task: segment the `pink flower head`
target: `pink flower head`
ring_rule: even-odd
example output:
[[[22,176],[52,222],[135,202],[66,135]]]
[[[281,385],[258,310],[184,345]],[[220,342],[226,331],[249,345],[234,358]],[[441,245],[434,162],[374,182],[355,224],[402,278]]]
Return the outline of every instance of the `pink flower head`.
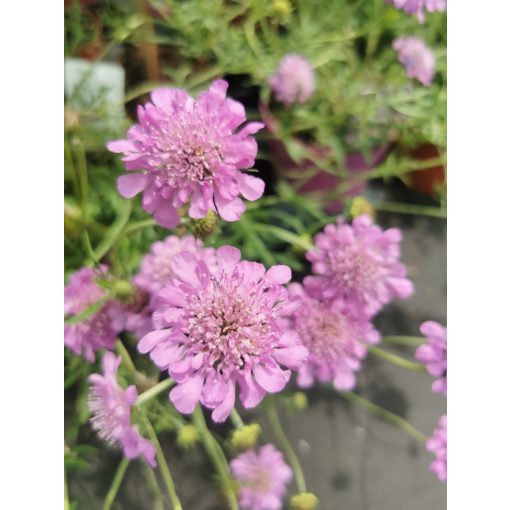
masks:
[[[380,340],[380,336],[368,320],[353,313],[349,306],[340,300],[325,303],[318,298],[313,296],[309,289],[298,284],[292,284],[289,288],[290,295],[299,296],[301,305],[293,315],[293,325],[303,344],[309,351],[308,361],[299,369],[297,382],[300,387],[307,388],[312,386],[315,378],[321,382],[333,381],[334,386],[338,391],[354,389],[356,382],[356,373],[361,366],[361,360],[366,356],[366,344],[374,344]]]
[[[439,11],[437,12],[442,12],[446,11],[447,4],[447,0],[385,0],[393,5],[397,8],[402,10],[410,15],[416,15],[420,24],[423,24],[425,20],[425,11],[432,12]]]
[[[430,465],[430,471],[436,475],[440,481],[446,481],[447,477],[447,416],[443,415],[439,421],[439,427],[435,429],[433,435],[427,440],[426,445],[427,450],[435,454],[436,458]]]
[[[141,289],[153,296],[155,296],[174,274],[171,268],[171,259],[178,253],[185,251],[194,253],[202,259],[208,261],[208,264],[215,260],[214,249],[210,248],[204,248],[202,242],[190,235],[182,237],[171,235],[160,241],[156,241],[151,248],[151,252],[143,257],[141,264],[140,272],[134,277],[133,282]]]
[[[307,287],[321,293],[322,299],[329,300],[342,299],[348,306],[353,307],[364,316],[371,317],[394,298],[408,298],[414,291],[413,283],[406,277],[406,267],[399,262],[400,252],[401,231],[395,227],[384,231],[373,223],[368,214],[354,218],[351,226],[343,218],[339,218],[337,224],[327,225],[324,230],[315,237],[315,247],[306,254],[308,260],[312,262],[312,269],[316,276],[305,277]]]
[[[108,301],[97,312],[83,320],[74,324],[64,324],[64,343],[77,355],[83,354],[87,361],[93,362],[95,358],[95,351],[102,349],[113,349],[118,333],[124,328],[125,316],[120,305],[117,301]],[[76,316],[104,297],[106,291],[97,285],[94,279],[106,275],[106,266],[101,266],[96,270],[89,268],[83,268],[72,274],[67,285],[64,290],[64,315]]]
[[[437,378],[432,385],[432,390],[437,393],[447,393],[447,329],[436,322],[432,321],[426,321],[420,327],[420,332],[428,338],[428,344],[422,345],[416,350],[416,358],[421,362],[425,364],[429,373]]]
[[[213,409],[212,417],[215,422],[225,421],[234,406],[237,383],[240,388],[240,399],[246,408],[254,407],[262,400],[266,392],[273,393],[281,391],[290,379],[290,370],[284,370],[280,365],[298,369],[306,358],[307,350],[301,345],[295,332],[288,328],[284,317],[292,313],[296,305],[289,297],[284,285],[291,279],[291,270],[286,266],[273,266],[267,272],[262,264],[240,260],[240,250],[230,246],[223,246],[216,251],[217,263],[210,267],[192,252],[183,252],[172,258],[171,265],[174,276],[158,295],[155,301],[154,325],[157,329],[141,339],[138,348],[141,353],[150,352],[151,358],[160,369],[167,370],[178,384],[170,393],[170,399],[179,411],[186,414],[191,413],[199,401],[206,407]]]
[[[240,484],[239,496],[241,508],[253,510],[280,510],[282,506],[282,500],[286,492],[286,486],[292,478],[292,470],[285,462],[282,454],[273,445],[269,444],[261,447],[258,454],[253,449],[241,454],[230,462],[230,466],[233,476]]]
[[[125,456],[130,460],[140,456],[152,467],[156,467],[155,456],[155,449],[151,442],[140,435],[137,427],[131,425],[131,407],[136,402],[138,394],[135,386],[133,385],[124,390],[119,385],[117,381],[117,371],[122,359],[109,352],[105,352],[102,362],[103,368],[103,375],[95,374],[90,375],[89,379],[92,384],[89,395],[89,409],[92,415],[91,422],[93,429],[97,431],[100,438],[115,446],[122,447]]]
[[[405,67],[407,76],[414,78],[421,82],[425,86],[430,86],[434,77],[435,69],[435,58],[431,49],[427,46],[423,40],[415,37],[399,37],[393,43],[393,47],[398,53],[399,62]]]
[[[240,171],[253,166],[257,151],[257,144],[252,135],[263,127],[262,122],[250,122],[239,128],[247,120],[243,104],[226,97],[227,81],[219,80],[213,82],[208,91],[200,94],[195,101],[185,90],[170,88],[157,88],[151,94],[151,102],[137,108],[139,122],[128,130],[126,140],[113,141],[108,144],[109,151],[124,154],[123,161],[129,173],[120,177],[116,183],[121,196],[130,198],[143,191],[142,207],[163,227],[174,228],[179,222],[178,208],[190,202],[189,214],[191,218],[205,218],[209,210],[215,210],[225,221],[237,221],[246,208],[238,194],[249,200],[257,200],[264,192],[264,181]]]
[[[314,71],[310,63],[305,57],[295,54],[288,54],[280,61],[277,72],[269,78],[269,83],[275,95],[277,100],[286,104],[299,103],[305,103],[313,95],[315,88],[315,78]]]

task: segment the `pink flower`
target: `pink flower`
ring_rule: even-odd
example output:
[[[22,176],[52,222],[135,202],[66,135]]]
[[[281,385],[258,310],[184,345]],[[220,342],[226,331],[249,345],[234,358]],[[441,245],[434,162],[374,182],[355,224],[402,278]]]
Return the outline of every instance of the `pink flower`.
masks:
[[[273,266],[267,272],[262,264],[240,260],[240,250],[230,246],[223,246],[216,251],[217,262],[210,267],[194,253],[183,252],[173,257],[171,267],[175,276],[162,288],[155,301],[154,325],[157,329],[141,339],[138,348],[141,353],[150,352],[151,358],[160,369],[167,370],[178,384],[170,393],[170,399],[180,412],[190,414],[199,402],[213,410],[212,419],[218,422],[226,420],[234,405],[237,383],[240,388],[240,399],[246,408],[255,407],[267,393],[281,392],[292,374],[281,367],[298,368],[306,358],[307,350],[300,345],[297,335],[287,327],[284,318],[294,311],[296,303],[292,301],[283,285],[291,279],[291,270],[286,266]]]
[[[122,359],[109,352],[105,352],[102,362],[104,375],[92,374],[89,378],[92,384],[89,395],[89,409],[92,415],[91,422],[93,429],[97,431],[100,438],[115,446],[122,448],[125,456],[130,460],[140,456],[152,467],[156,467],[155,456],[155,449],[150,441],[140,436],[137,426],[131,425],[131,407],[136,402],[138,394],[135,386],[133,385],[124,390],[117,383],[117,371]]]
[[[269,83],[275,95],[277,100],[286,104],[299,103],[305,103],[313,95],[315,88],[315,78],[314,71],[309,61],[301,55],[293,54],[288,54],[280,61],[277,72],[269,78]]]
[[[257,200],[264,192],[264,181],[239,170],[252,167],[257,153],[257,144],[252,135],[264,126],[259,122],[250,122],[239,128],[247,120],[243,104],[226,97],[227,81],[219,80],[213,82],[208,91],[200,94],[195,101],[185,90],[169,88],[157,88],[151,94],[151,103],[138,107],[138,123],[128,130],[126,140],[113,141],[108,144],[109,151],[124,154],[123,161],[129,173],[120,177],[116,183],[121,196],[130,198],[143,191],[142,207],[163,227],[174,228],[179,222],[178,208],[190,202],[189,214],[191,218],[205,218],[209,210],[217,211],[225,221],[237,221],[246,208],[238,194],[249,200]]]
[[[361,366],[361,361],[366,355],[366,344],[374,344],[380,340],[380,336],[368,320],[353,313],[349,306],[338,300],[326,303],[313,296],[309,289],[298,284],[292,284],[289,288],[290,295],[299,296],[301,305],[293,316],[293,325],[303,344],[309,351],[308,361],[299,369],[297,382],[300,387],[307,388],[312,386],[315,378],[322,382],[333,381],[334,387],[338,390],[350,390],[354,388],[356,383],[356,373]]]
[[[108,301],[97,312],[83,320],[74,324],[64,324],[64,343],[77,355],[83,354],[87,361],[93,362],[95,358],[95,351],[102,349],[113,349],[118,333],[124,328],[125,316],[120,305],[117,301]],[[71,275],[68,285],[64,288],[64,314],[72,317],[81,313],[105,296],[106,291],[96,284],[95,279],[106,275],[106,266],[101,266],[96,270],[89,268],[83,268]]]
[[[401,230],[394,228],[384,231],[378,226],[373,224],[371,218],[366,214],[354,219],[351,226],[342,218],[338,219],[337,225],[331,224],[315,237],[315,247],[307,253],[308,260],[312,262],[312,268],[315,275],[306,277],[304,282],[308,288],[321,293],[323,300],[341,299],[349,307],[355,308],[357,312],[369,318],[379,311],[381,307],[396,297],[407,298],[414,292],[413,284],[406,276],[406,267],[399,262],[400,252]]]
[[[403,37],[396,39],[393,43],[393,47],[398,53],[399,62],[405,66],[407,76],[414,78],[421,82],[425,86],[430,86],[434,77],[435,69],[435,58],[431,49],[427,46],[423,40],[415,37]]]
[[[201,259],[206,260],[208,264],[215,260],[215,252],[213,248],[204,248],[201,241],[189,235],[180,238],[171,234],[162,241],[156,241],[151,248],[151,252],[143,257],[139,273],[133,278],[133,282],[141,289],[153,296],[155,296],[174,274],[171,268],[171,259],[178,253],[185,251],[197,254]]]
[[[432,390],[437,393],[447,393],[447,329],[436,322],[432,321],[426,321],[420,327],[420,332],[428,338],[428,344],[422,345],[416,350],[416,358],[421,362],[425,364],[427,369],[430,374],[438,378],[432,385]]]
[[[385,0],[388,2],[392,3],[396,8],[401,9],[408,14],[412,15],[416,14],[419,22],[421,25],[425,20],[425,11],[432,12],[438,11],[442,12],[446,11],[447,0]]]
[[[261,447],[258,454],[253,449],[241,454],[230,462],[231,472],[240,485],[239,496],[241,508],[253,510],[280,510],[282,506],[282,500],[286,492],[286,486],[292,478],[292,470],[284,461],[282,453],[270,444]]]
[[[435,454],[436,458],[430,465],[430,471],[436,475],[440,481],[446,481],[447,477],[447,416],[443,415],[439,421],[439,427],[435,429],[432,437],[427,440],[426,445],[427,450]]]

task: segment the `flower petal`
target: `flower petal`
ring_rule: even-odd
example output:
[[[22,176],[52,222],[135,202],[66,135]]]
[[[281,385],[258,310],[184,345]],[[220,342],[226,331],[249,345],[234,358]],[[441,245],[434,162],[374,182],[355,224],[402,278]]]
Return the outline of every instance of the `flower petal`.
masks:
[[[263,194],[265,188],[265,184],[263,180],[248,174],[242,174],[240,181],[240,191],[244,198],[248,200],[253,201],[259,199]]]
[[[134,173],[136,174],[126,174],[118,177],[117,182],[117,188],[120,194],[125,198],[131,198],[138,194],[146,188],[148,180],[148,176],[144,174]]]
[[[194,410],[200,398],[203,386],[203,376],[200,374],[196,374],[183,383],[178,384],[169,394],[170,399],[178,411],[184,414],[191,414]]]

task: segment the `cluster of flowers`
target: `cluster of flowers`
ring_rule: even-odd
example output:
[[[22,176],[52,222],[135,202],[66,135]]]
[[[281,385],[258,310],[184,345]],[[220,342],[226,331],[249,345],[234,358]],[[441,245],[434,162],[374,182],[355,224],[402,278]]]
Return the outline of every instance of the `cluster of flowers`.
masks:
[[[301,284],[291,283],[291,268],[280,264],[267,269],[260,263],[241,260],[241,253],[236,247],[205,248],[202,242],[191,236],[171,236],[155,243],[142,262],[140,271],[121,293],[113,281],[113,300],[108,297],[108,267],[84,268],[72,275],[65,290],[65,313],[70,316],[65,325],[64,342],[74,352],[93,362],[96,351],[113,349],[118,333],[126,329],[138,337],[138,351],[149,356],[160,370],[167,371],[176,383],[168,397],[182,414],[192,413],[198,403],[210,409],[215,422],[225,421],[234,407],[237,393],[244,408],[256,407],[268,393],[281,392],[295,370],[299,387],[310,387],[314,381],[331,381],[338,390],[352,389],[367,346],[379,341],[379,334],[370,323],[375,314],[394,298],[408,298],[414,290],[399,259],[401,234],[397,228],[384,231],[366,215],[356,218],[351,225],[341,218],[315,237],[315,247],[306,254],[314,272]],[[109,150],[121,153],[128,173],[118,178],[118,191],[127,198],[143,192],[142,206],[163,226],[174,227],[179,223],[179,209],[187,205],[190,218],[204,218],[213,209],[226,221],[238,220],[245,207],[239,195],[254,201],[263,194],[264,181],[241,171],[252,166],[258,149],[252,134],[264,126],[258,122],[247,122],[243,105],[226,97],[227,82],[219,80],[195,100],[183,90],[166,88],[153,91],[150,103],[138,109],[139,123],[128,130],[127,139],[109,143]],[[154,466],[154,448],[131,423],[131,409],[137,398],[136,387],[120,388],[116,375],[120,360],[108,351],[103,356],[104,375],[91,375],[90,407],[93,426],[106,441],[122,447],[127,458],[140,456]],[[250,451],[232,462],[232,471],[239,480],[249,480],[240,496],[243,507],[280,509],[284,487],[292,475],[277,451],[269,444],[257,455]],[[313,92],[313,72],[304,69],[297,75],[306,82],[292,87],[275,77],[271,82],[283,101],[302,101]],[[279,466],[277,476],[256,467],[273,464]],[[304,63],[294,58],[278,71]]]
[[[425,321],[420,328],[421,333],[427,337],[429,343],[419,346],[416,352],[416,358],[425,365],[429,374],[437,378],[432,385],[432,391],[446,395],[447,393],[447,329],[437,322],[431,321]],[[437,475],[439,480],[445,481],[447,477],[447,432],[446,428],[447,418],[444,414],[439,421],[439,426],[434,432],[432,437],[427,441],[426,445],[428,450],[435,454],[436,458],[430,465],[430,470]]]

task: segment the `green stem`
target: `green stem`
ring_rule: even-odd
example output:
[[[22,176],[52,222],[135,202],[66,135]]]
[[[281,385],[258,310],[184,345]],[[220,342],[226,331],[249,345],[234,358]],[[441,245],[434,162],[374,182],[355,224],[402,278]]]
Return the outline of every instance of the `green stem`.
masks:
[[[136,373],[137,371],[135,366],[129,353],[124,345],[120,339],[118,339],[115,345],[115,347],[118,353],[121,357],[126,366],[130,372]]]
[[[155,475],[153,470],[144,462],[143,463],[144,469],[147,481],[149,488],[153,495],[154,501],[154,510],[164,510],[164,505],[159,486]]]
[[[390,202],[386,202],[375,206],[377,210],[385,212],[390,212],[413,215],[417,215],[440,218],[446,218],[447,216],[446,210],[442,208],[425,206],[413,204],[407,204]]]
[[[114,501],[124,477],[125,474],[130,461],[124,456],[118,467],[111,485],[105,498],[103,505],[103,510],[109,510]]]
[[[144,228],[157,226],[156,220],[151,219],[146,219],[134,222],[127,225],[118,237],[117,241],[124,237]]]
[[[426,368],[420,363],[413,362],[375,346],[369,346],[368,349],[371,353],[386,361],[406,369],[412,370],[414,371],[425,372]]]
[[[146,414],[142,412],[143,419],[148,435],[156,450],[156,456],[159,468],[173,506],[173,510],[182,510],[182,506],[176,491],[174,483],[166,460],[156,433],[151,423]]]
[[[231,510],[237,510],[239,509],[236,495],[233,489],[228,464],[221,449],[214,439],[208,428],[200,405],[197,405],[192,417],[193,422],[200,434],[205,449],[216,469],[222,481],[228,501]]]
[[[72,325],[80,322],[88,318],[100,310],[102,307],[111,297],[110,293],[107,294],[78,314],[64,319],[64,323]]]
[[[241,417],[235,408],[233,408],[230,415],[230,419],[232,423],[236,429],[240,429],[244,427],[244,423]]]
[[[64,510],[68,510],[70,509],[69,496],[67,482],[67,477],[65,467],[64,468]]]
[[[171,379],[166,379],[156,384],[150,388],[146,391],[139,395],[135,405],[139,406],[150,400],[161,393],[171,388],[176,382]]]
[[[296,484],[299,492],[307,492],[306,484],[303,472],[298,458],[285,434],[279,420],[275,403],[272,401],[267,408],[267,415],[272,429],[278,441],[293,469],[296,481]]]
[[[283,241],[291,245],[299,246],[301,248],[305,250],[309,250],[313,248],[312,243],[306,239],[299,236],[280,227],[258,223],[254,223],[252,226],[257,231],[270,233],[274,236]]]
[[[401,345],[418,346],[422,344],[426,340],[422,337],[406,336],[384,336],[381,341],[384,344],[392,344]]]
[[[418,441],[423,442],[427,440],[426,436],[420,432],[411,424],[401,417],[381,407],[353,392],[338,392],[340,396],[351,402],[356,404],[377,415],[389,422],[397,426],[406,432],[412,437]]]

